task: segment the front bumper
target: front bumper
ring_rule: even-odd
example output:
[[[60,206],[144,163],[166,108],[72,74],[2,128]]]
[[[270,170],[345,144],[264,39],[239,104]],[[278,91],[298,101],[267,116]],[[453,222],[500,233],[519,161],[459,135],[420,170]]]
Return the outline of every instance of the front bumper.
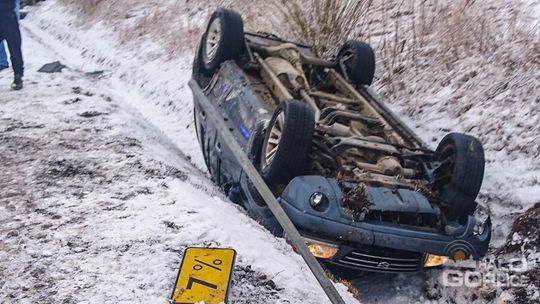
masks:
[[[456,252],[464,253],[465,257],[478,259],[486,254],[491,236],[491,223],[489,219],[483,224],[483,232],[477,235],[474,231],[476,219],[470,215],[466,224],[454,230],[453,235],[404,228],[398,225],[381,222],[355,221],[342,211],[341,203],[343,199],[341,191],[334,179],[329,179],[319,176],[301,176],[291,181],[279,199],[282,206],[288,215],[299,230],[305,233],[358,248],[364,248],[368,249],[379,248],[391,250],[398,252],[414,252],[420,254],[428,253],[436,255],[453,257]],[[323,192],[327,198],[325,204],[315,209],[309,204],[309,200],[314,192]],[[344,246],[340,253],[345,256],[349,254]],[[342,261],[339,256],[332,259]]]

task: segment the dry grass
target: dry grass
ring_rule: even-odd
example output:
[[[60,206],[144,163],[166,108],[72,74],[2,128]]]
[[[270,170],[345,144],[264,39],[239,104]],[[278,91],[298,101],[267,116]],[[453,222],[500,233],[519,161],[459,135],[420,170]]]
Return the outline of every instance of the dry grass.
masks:
[[[459,0],[451,3],[443,3],[439,1],[419,1],[386,3],[373,11],[383,18],[375,17],[370,25],[375,29],[383,29],[383,35],[369,37],[378,54],[377,89],[390,102],[397,101],[415,120],[434,119],[441,113],[453,119],[465,131],[479,137],[488,151],[506,151],[513,157],[530,157],[540,164],[540,114],[540,32],[538,26],[525,20],[534,20],[534,16],[527,17],[527,12],[521,3],[514,2],[503,5],[490,1]]]
[[[109,4],[113,6],[113,7],[121,1],[117,1],[111,0],[113,1],[103,0],[62,0],[64,3],[72,6],[76,8],[81,12],[84,12],[84,14],[93,15],[99,12],[104,6]],[[116,3],[111,3],[111,2],[115,2]]]
[[[201,34],[204,30],[205,22],[211,12],[218,7],[228,7],[241,13],[247,29],[264,28],[269,23],[259,8],[264,6],[264,1],[260,0],[251,1],[247,0],[216,0],[207,2],[191,1],[187,0],[179,1],[141,0],[61,0],[66,4],[76,10],[87,22],[93,20],[106,20],[115,27],[125,42],[144,36],[150,40],[161,44],[170,54],[175,55],[194,49]]]
[[[517,16],[521,10],[516,5],[499,8],[495,7],[487,1],[459,0],[449,3],[442,3],[438,1],[412,1],[408,2],[396,1],[390,5],[381,5],[378,13],[381,17],[382,22],[374,23],[378,27],[383,29],[387,34],[380,39],[375,39],[374,43],[378,50],[379,58],[379,67],[384,68],[378,72],[383,85],[389,86],[386,91],[399,98],[399,92],[403,92],[405,84],[400,81],[400,75],[408,75],[409,70],[417,73],[424,69],[438,67],[441,73],[449,72],[455,69],[454,64],[468,58],[476,57],[477,59],[500,64],[500,68],[514,60],[517,66],[528,67],[528,62],[534,58],[534,48],[526,47],[521,54],[514,54],[515,43],[535,43],[534,34],[516,26]],[[413,77],[408,81],[416,79]]]
[[[335,0],[274,0],[270,2],[270,7],[279,13],[279,24],[276,24],[276,29],[293,39],[312,45],[317,53],[321,55],[328,54],[335,51],[335,48],[347,40],[358,36],[361,32],[367,20],[373,0],[353,0],[349,1]]]

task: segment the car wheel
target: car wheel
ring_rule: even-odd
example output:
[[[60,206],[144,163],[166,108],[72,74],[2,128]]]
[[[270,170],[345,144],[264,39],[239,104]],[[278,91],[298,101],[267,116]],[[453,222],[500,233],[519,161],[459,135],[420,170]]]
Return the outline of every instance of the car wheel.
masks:
[[[203,37],[202,50],[202,59],[206,70],[211,73],[218,69],[221,64],[225,61],[237,58],[242,52],[245,46],[243,23],[242,18],[236,11],[220,8],[215,11],[211,17],[205,33]]]
[[[295,100],[287,100],[282,102],[275,112],[266,131],[261,151],[261,158],[260,162],[262,175],[268,183],[273,185],[282,184],[287,184],[292,178],[306,173],[308,168],[308,156],[311,150],[315,122],[313,110],[305,103]]]
[[[466,222],[468,216],[473,214],[476,208],[475,200],[481,187],[483,179],[485,162],[484,155],[484,151],[482,145],[478,139],[474,137],[458,133],[450,133],[443,138],[436,151],[439,154],[441,165],[435,172],[435,184],[440,193],[440,197],[447,210],[446,215],[449,220],[453,221]]]
[[[354,40],[352,40],[345,43],[338,53],[337,59],[342,72],[355,86],[359,87],[363,85],[371,85],[373,81],[375,70],[375,55],[373,49],[369,44]]]
[[[192,77],[199,85],[203,89],[207,87],[210,82],[212,74],[205,68],[204,63],[202,59],[202,45],[204,42],[204,35],[203,35],[196,50],[194,59],[192,67]]]

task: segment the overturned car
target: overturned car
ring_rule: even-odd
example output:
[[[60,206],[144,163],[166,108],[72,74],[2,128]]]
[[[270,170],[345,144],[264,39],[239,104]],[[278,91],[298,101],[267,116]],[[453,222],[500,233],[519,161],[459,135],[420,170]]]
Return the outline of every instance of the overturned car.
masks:
[[[375,57],[372,48],[366,42],[347,41],[333,59],[318,58],[309,46],[282,40],[273,34],[244,32],[242,17],[232,10],[218,9],[212,16],[197,50],[193,65],[193,77],[205,94],[274,193],[316,257],[328,264],[359,270],[391,272],[409,272],[442,265],[449,257],[456,260],[482,257],[487,251],[491,234],[490,218],[480,227],[473,215],[484,172],[484,155],[481,143],[476,138],[454,132],[444,137],[435,151],[428,149],[420,139],[376,97],[370,86],[375,72]],[[198,139],[209,171],[214,181],[226,192],[233,202],[243,205],[249,213],[275,234],[283,234],[280,226],[235,159],[214,125],[206,119],[206,114],[195,100],[194,116]]]

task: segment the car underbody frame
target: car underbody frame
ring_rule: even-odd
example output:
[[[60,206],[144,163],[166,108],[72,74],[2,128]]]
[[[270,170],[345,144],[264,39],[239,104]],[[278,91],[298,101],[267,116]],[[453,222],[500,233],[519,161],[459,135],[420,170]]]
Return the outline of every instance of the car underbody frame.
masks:
[[[473,216],[469,216],[461,223],[445,220],[444,202],[438,201],[438,194],[433,189],[438,169],[442,164],[438,153],[429,149],[422,140],[382,103],[369,86],[353,86],[344,74],[337,73],[341,62],[320,59],[305,45],[292,43],[264,33],[245,33],[246,53],[242,58],[223,62],[218,70],[209,77],[196,79],[219,113],[228,124],[235,137],[254,164],[259,165],[262,142],[272,117],[281,100],[301,99],[313,109],[316,123],[310,160],[312,165],[310,174],[295,177],[286,185],[274,185],[274,192],[282,206],[300,231],[308,237],[314,237],[339,246],[339,252],[327,262],[351,268],[379,271],[414,271],[422,268],[425,254],[454,257],[458,253],[464,257],[481,258],[486,252],[491,238],[491,223],[489,219],[480,227]],[[219,135],[212,126],[204,122],[204,112],[194,102],[198,137],[210,172],[215,182],[227,192],[233,201],[240,203],[266,227],[278,235],[282,232],[271,212],[254,190],[245,174],[230,156],[226,146],[221,144]],[[404,267],[394,261],[407,254],[412,254]],[[309,204],[316,193],[325,201],[320,205]],[[396,253],[396,256],[386,256],[385,251]],[[378,254],[364,253],[379,250]]]

